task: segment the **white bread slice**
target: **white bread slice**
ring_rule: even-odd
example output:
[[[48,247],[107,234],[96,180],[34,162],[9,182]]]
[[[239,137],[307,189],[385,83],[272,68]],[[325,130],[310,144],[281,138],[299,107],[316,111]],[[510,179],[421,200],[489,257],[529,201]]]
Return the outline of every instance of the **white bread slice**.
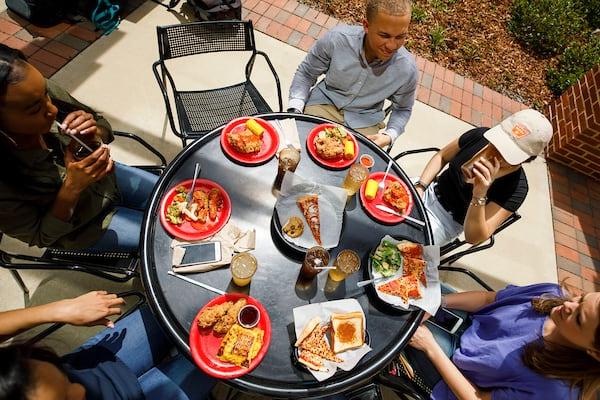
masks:
[[[296,342],[294,346],[299,346],[313,331],[316,327],[320,325],[321,321],[320,317],[317,316],[313,318],[306,324]]]
[[[329,370],[323,365],[323,359],[319,356],[307,350],[301,350],[299,357],[299,362],[305,365],[310,369],[317,371],[321,371],[325,372]]]
[[[335,354],[345,351],[361,347],[364,343],[364,339],[365,335],[363,323],[363,314],[360,312],[342,313],[334,313],[331,315],[332,343],[333,350]]]

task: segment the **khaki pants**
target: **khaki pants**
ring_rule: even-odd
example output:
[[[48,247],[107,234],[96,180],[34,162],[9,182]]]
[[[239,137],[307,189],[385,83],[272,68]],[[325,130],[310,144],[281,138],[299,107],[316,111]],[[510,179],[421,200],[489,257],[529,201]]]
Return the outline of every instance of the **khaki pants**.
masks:
[[[344,120],[343,111],[338,110],[334,105],[328,104],[321,105],[310,105],[306,106],[304,110],[304,114],[316,116],[328,119],[338,123],[343,124]],[[385,128],[385,124],[381,122],[376,125],[368,127],[353,129],[366,136],[370,136],[378,133],[380,129]]]

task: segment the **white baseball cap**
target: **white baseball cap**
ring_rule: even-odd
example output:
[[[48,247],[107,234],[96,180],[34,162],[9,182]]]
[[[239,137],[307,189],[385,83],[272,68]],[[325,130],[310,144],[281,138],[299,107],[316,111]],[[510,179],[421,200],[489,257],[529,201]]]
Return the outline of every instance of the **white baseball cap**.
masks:
[[[497,125],[485,132],[484,136],[499,152],[508,163],[512,165],[516,165],[520,164],[532,156],[538,156],[543,150],[552,137],[553,131],[551,123],[544,115],[537,111],[532,109],[526,109],[518,112],[510,116]]]

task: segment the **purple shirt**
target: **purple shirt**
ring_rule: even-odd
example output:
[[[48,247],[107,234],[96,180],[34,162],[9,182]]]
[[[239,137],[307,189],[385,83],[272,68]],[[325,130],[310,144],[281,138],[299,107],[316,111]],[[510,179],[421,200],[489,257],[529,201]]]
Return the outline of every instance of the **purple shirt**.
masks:
[[[579,390],[570,390],[568,383],[560,380],[547,378],[533,371],[523,364],[522,355],[525,345],[542,337],[544,323],[547,317],[536,313],[531,306],[531,299],[546,293],[557,295],[562,294],[557,284],[537,284],[523,287],[509,286],[497,293],[495,302],[472,314],[472,324],[461,337],[460,346],[453,355],[453,362],[466,377],[480,388],[492,391],[492,400],[549,399],[578,399]],[[434,388],[431,399],[457,399],[442,379]]]

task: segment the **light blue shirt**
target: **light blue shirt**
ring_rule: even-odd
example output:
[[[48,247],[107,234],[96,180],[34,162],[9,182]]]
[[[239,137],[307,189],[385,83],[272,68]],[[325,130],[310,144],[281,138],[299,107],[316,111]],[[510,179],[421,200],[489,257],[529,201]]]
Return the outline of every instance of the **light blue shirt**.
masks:
[[[418,74],[414,58],[403,46],[390,59],[384,62],[376,59],[369,64],[366,60],[363,49],[365,34],[362,26],[341,25],[333,29],[316,42],[298,68],[291,85],[288,107],[303,110],[305,105],[322,104],[331,104],[344,112],[345,124],[352,128],[362,128],[376,125],[385,118],[383,108],[384,100],[389,99],[392,103],[392,111],[386,130],[393,141],[403,132],[412,112],[415,96]],[[310,91],[321,74],[325,74],[325,78]]]

